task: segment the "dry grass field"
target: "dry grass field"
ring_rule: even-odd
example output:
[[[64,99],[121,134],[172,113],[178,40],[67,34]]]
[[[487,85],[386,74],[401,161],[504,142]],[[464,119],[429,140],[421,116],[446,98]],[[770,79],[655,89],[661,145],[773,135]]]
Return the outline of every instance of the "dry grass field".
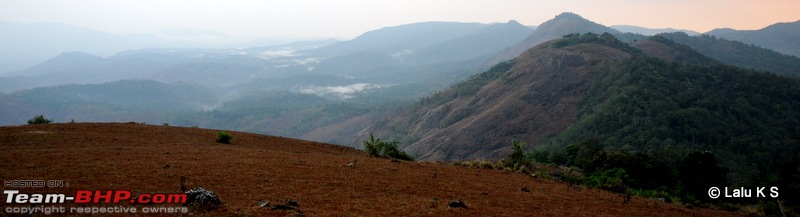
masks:
[[[26,193],[41,192],[74,194],[77,189],[128,189],[135,193],[179,193],[179,177],[186,177],[188,189],[200,186],[215,192],[224,203],[223,207],[209,212],[193,210],[188,215],[213,216],[294,216],[299,212],[274,210],[259,207],[259,201],[281,204],[289,197],[299,202],[301,213],[307,216],[730,216],[736,213],[696,208],[692,209],[651,199],[636,198],[624,205],[619,195],[598,189],[576,188],[568,189],[566,184],[548,180],[535,179],[529,175],[427,162],[393,162],[387,159],[370,157],[361,151],[341,146],[247,133],[229,132],[234,136],[232,144],[215,143],[216,130],[145,125],[130,123],[76,123],[0,127],[0,180],[65,180],[70,187],[54,188],[20,189]],[[448,208],[447,203],[454,200],[464,201],[469,208]],[[355,160],[355,167],[345,166]],[[524,187],[529,188],[530,192],[519,191]],[[3,209],[9,204],[2,203]]]

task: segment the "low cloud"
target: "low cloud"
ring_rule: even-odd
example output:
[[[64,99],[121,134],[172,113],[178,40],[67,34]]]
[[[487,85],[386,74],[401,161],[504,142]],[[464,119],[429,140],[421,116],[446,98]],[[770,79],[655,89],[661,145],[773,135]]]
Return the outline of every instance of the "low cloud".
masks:
[[[372,84],[364,83],[358,83],[344,86],[310,86],[298,88],[297,92],[308,94],[312,94],[324,97],[328,96],[332,96],[337,97],[341,99],[346,99],[354,97],[354,94],[366,91],[372,89],[383,88],[393,86],[391,85]]]

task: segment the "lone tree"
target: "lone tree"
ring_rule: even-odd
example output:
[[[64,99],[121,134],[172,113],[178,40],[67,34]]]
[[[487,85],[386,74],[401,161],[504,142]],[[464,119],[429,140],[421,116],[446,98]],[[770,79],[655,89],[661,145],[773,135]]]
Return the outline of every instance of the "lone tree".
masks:
[[[375,138],[371,133],[369,141],[364,141],[364,147],[365,151],[372,156],[377,157],[393,158],[395,159],[412,161],[415,159],[406,153],[406,152],[399,150],[397,141],[386,142]]]
[[[47,124],[52,122],[52,120],[51,119],[47,119],[42,115],[38,115],[31,119],[29,119],[27,123],[30,124]]]

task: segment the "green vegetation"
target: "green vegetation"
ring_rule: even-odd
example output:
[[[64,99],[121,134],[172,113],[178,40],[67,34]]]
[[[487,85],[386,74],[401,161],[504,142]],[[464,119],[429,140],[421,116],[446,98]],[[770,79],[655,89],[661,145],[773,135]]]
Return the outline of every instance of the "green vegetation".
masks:
[[[387,142],[380,139],[376,139],[371,133],[369,141],[364,141],[364,150],[372,156],[376,157],[380,157],[411,161],[415,159],[409,155],[405,152],[400,150],[397,145],[399,142],[395,141]]]
[[[505,160],[506,166],[512,168],[512,170],[516,170],[528,168],[532,168],[531,164],[533,160],[525,154],[526,148],[526,143],[519,141],[512,141],[512,152]]]
[[[671,40],[675,43],[683,44],[697,50],[697,52],[730,65],[762,71],[768,71],[775,74],[793,77],[800,77],[800,58],[793,56],[783,54],[767,49],[750,44],[750,45],[741,42],[728,40],[708,35],[692,36],[679,32],[674,33],[664,33],[652,38],[660,42]]]
[[[796,210],[800,203],[800,174],[800,102],[800,81],[794,79],[722,65],[708,64],[702,55],[693,54],[687,49],[680,49],[680,61],[669,63],[658,59],[636,54],[619,69],[597,72],[595,81],[584,96],[579,112],[579,121],[526,156],[539,162],[580,168],[586,176],[584,182],[589,186],[611,189],[630,188],[631,192],[644,196],[656,196],[699,205],[712,203],[721,205],[762,203],[764,207],[774,206],[777,200],[761,201],[752,199],[730,200],[712,200],[707,195],[708,188],[715,186],[780,186],[780,199],[789,210]],[[584,37],[570,36],[569,41],[574,41]]]
[[[221,131],[216,134],[216,142],[218,143],[229,144],[232,142],[233,138],[233,136],[228,133],[224,131]]]
[[[472,96],[478,92],[480,88],[503,75],[516,65],[516,60],[509,60],[497,64],[493,66],[488,70],[482,73],[472,76],[468,79],[454,85],[444,92],[432,95],[422,99],[415,105],[418,106],[433,104],[440,104],[459,97],[468,96]]]
[[[560,48],[579,44],[586,43],[590,43],[606,45],[612,47],[631,53],[640,53],[640,51],[615,38],[612,34],[608,33],[604,33],[599,35],[592,33],[581,34],[575,33],[565,35],[561,40],[556,41],[553,45],[553,47]]]
[[[28,120],[27,123],[30,124],[48,124],[52,122],[52,120],[51,119],[47,119],[42,115],[38,115],[33,118]]]

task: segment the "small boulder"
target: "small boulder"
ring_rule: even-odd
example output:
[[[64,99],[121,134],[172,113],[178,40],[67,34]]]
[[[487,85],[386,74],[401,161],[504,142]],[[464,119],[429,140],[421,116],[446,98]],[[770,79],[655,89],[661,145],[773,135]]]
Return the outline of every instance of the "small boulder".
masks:
[[[200,207],[206,209],[212,209],[218,205],[221,205],[222,203],[218,196],[212,191],[204,189],[201,187],[197,187],[186,192],[187,196],[185,206],[195,206]]]
[[[467,208],[467,206],[464,202],[457,200],[450,202],[447,204],[449,208]]]

